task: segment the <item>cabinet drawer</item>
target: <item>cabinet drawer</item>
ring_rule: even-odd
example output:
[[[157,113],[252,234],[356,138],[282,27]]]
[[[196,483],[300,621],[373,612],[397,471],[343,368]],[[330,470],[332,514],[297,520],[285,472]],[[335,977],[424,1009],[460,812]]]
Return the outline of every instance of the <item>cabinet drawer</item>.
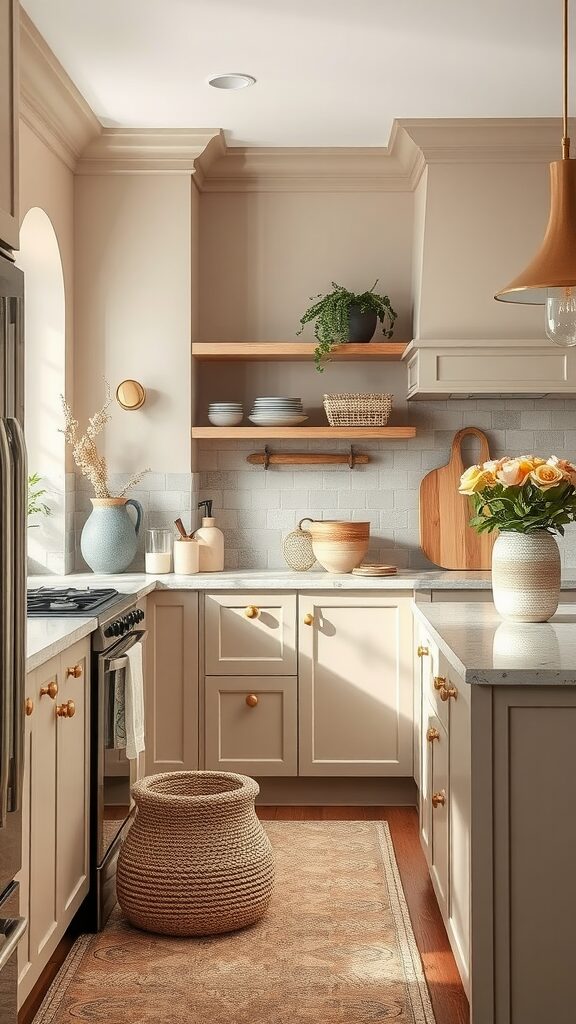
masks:
[[[252,676],[295,675],[297,670],[296,639],[296,595],[288,593],[254,594],[236,592],[205,595],[205,673],[210,676],[247,675]]]
[[[453,700],[457,698],[458,688],[453,681],[454,674],[447,660],[441,651],[439,651],[432,643],[429,648],[430,653],[426,660],[429,664],[424,681],[425,683],[423,690],[431,704],[434,711],[442,723],[445,729],[449,729],[450,709]]]
[[[297,681],[295,677],[261,677],[250,679],[236,676],[223,679],[219,677],[207,677],[205,695],[205,731],[206,769],[223,770],[263,776],[297,775]]]
[[[448,735],[439,718],[430,711],[424,718],[425,726],[423,741],[425,748],[425,771],[424,820],[427,824],[428,831],[427,838],[429,868],[441,909],[445,912],[448,902],[449,841],[449,748]]]

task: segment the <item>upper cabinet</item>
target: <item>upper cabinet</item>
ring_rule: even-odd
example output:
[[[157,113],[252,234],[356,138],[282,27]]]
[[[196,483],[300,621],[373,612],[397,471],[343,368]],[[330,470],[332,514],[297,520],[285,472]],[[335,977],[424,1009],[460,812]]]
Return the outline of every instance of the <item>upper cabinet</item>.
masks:
[[[496,339],[485,340],[413,340],[403,355],[408,371],[408,398],[426,400],[487,396],[532,397],[537,398],[572,395],[576,392],[576,358],[574,353],[556,347],[546,340]]]
[[[14,249],[18,249],[19,241],[18,194],[18,7],[17,0],[0,0],[0,245]]]

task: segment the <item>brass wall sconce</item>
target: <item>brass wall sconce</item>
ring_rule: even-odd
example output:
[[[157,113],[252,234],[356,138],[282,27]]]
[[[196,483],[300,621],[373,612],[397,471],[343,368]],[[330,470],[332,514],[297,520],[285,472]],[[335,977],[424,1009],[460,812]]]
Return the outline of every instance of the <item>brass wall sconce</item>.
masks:
[[[121,408],[128,411],[133,411],[142,407],[146,399],[146,390],[138,381],[130,379],[126,379],[119,384],[116,390],[116,399]]]

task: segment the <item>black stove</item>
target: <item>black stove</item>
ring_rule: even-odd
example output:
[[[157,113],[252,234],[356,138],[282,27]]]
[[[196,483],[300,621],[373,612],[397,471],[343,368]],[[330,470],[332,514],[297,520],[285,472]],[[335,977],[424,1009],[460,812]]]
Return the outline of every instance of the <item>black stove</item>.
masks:
[[[36,589],[28,590],[27,599],[27,613],[29,617],[90,617],[97,614],[110,607],[124,597],[117,590],[110,588],[92,588],[78,589],[70,587],[59,588],[47,587],[41,587]]]

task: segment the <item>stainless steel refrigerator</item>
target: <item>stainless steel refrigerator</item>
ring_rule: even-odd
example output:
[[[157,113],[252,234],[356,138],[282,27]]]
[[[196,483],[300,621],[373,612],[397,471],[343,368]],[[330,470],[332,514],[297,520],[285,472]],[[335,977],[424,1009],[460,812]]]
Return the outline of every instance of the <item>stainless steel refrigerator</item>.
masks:
[[[24,392],[23,273],[14,266],[9,254],[0,250],[0,1024],[17,1024],[17,945],[27,926],[26,920],[19,915],[19,892],[15,877],[21,867],[22,822],[21,817],[24,741],[24,712],[26,609],[26,542],[27,474],[23,428]]]

